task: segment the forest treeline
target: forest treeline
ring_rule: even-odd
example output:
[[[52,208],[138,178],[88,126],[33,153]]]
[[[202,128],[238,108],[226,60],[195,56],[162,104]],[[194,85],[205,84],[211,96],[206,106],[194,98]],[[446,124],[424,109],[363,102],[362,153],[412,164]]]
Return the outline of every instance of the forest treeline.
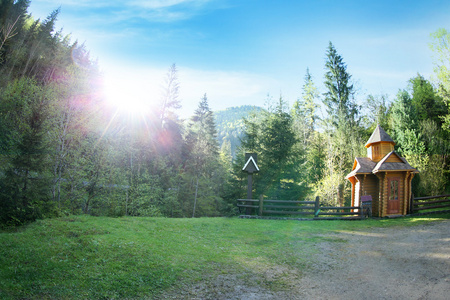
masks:
[[[384,95],[370,95],[364,100],[357,95],[345,63],[331,42],[327,46],[324,82],[326,93],[320,94],[308,69],[303,84],[299,83],[299,97],[291,106],[281,97],[275,100],[269,97],[266,108],[256,110],[240,120],[230,120],[227,124],[241,123],[231,131],[234,140],[216,128],[214,113],[209,109],[207,94],[199,98],[198,106],[191,118],[183,121],[178,114],[181,104],[178,94],[180,85],[175,64],[168,68],[159,102],[149,112],[137,117],[113,107],[106,101],[103,91],[103,78],[96,61],[92,60],[86,47],[54,29],[59,10],[52,11],[45,20],[36,20],[28,12],[29,0],[0,1],[0,223],[4,226],[23,224],[37,219],[67,214],[83,214],[114,216],[155,216],[178,217],[221,216],[236,214],[235,200],[246,196],[246,176],[242,171],[245,151],[258,153],[258,164],[261,170],[254,178],[254,194],[276,199],[304,199],[319,195],[325,201],[338,205],[349,200],[349,184],[344,178],[351,170],[355,156],[366,156],[364,145],[378,123],[397,141],[396,150],[421,172],[414,180],[414,194],[419,195],[433,195],[448,191],[449,171],[450,98],[449,33],[443,28],[432,34],[433,42],[431,46],[435,55],[435,75],[432,82],[417,73],[393,100]],[[319,114],[319,102],[326,108],[326,115]]]

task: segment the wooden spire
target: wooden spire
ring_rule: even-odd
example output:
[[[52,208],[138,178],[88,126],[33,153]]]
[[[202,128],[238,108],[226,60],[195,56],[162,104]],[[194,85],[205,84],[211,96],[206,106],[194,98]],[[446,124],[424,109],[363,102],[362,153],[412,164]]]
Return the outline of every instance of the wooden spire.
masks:
[[[395,144],[395,143],[392,138],[388,135],[380,125],[377,125],[376,129],[375,129],[365,146],[367,148],[371,145],[375,143],[382,142],[388,142],[393,144],[394,146]]]

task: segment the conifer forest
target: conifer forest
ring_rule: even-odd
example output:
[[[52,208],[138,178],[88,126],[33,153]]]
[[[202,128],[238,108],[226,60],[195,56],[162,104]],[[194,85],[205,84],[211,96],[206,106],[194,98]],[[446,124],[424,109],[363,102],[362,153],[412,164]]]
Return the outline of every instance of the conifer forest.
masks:
[[[60,9],[49,13],[45,20],[34,19],[28,12],[30,1],[24,0],[0,2],[0,226],[20,225],[42,218],[73,214],[87,214],[97,216],[139,216],[194,217],[231,216],[238,214],[235,199],[246,198],[248,177],[242,171],[245,152],[257,153],[260,172],[254,175],[254,197],[261,195],[268,199],[295,200],[313,199],[316,195],[331,205],[346,205],[350,200],[350,182],[344,178],[352,169],[355,157],[366,156],[365,144],[376,126],[380,125],[396,141],[395,150],[421,172],[413,178],[413,193],[417,196],[432,196],[450,192],[450,34],[445,28],[430,32],[435,70],[431,79],[414,73],[405,86],[399,86],[396,98],[385,95],[361,95],[357,90],[344,58],[332,42],[324,46],[324,74],[312,74],[307,70],[299,70],[298,99],[287,99],[273,94],[261,100],[262,107],[243,106],[215,112],[210,109],[207,94],[199,95],[198,105],[192,117],[184,119],[178,113],[182,105],[178,92],[183,85],[178,76],[177,65],[167,66],[162,94],[150,112],[137,117],[113,107],[105,98],[103,77],[98,62],[92,59],[85,45],[73,40],[55,26]],[[325,86],[323,94],[317,87],[319,81]]]

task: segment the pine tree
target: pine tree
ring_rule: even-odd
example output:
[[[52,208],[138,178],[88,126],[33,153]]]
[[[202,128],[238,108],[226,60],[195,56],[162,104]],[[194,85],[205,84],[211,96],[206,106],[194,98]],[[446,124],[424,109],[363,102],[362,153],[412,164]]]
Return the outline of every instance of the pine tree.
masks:
[[[322,177],[324,153],[323,149],[323,145],[319,145],[320,141],[320,134],[314,130],[318,119],[317,110],[319,106],[316,102],[319,98],[319,93],[312,79],[309,69],[307,69],[302,90],[302,97],[295,102],[292,110],[293,124],[294,129],[299,137],[299,141],[294,147],[298,154],[298,166],[302,184],[306,187],[310,188]]]
[[[21,0],[17,1],[9,0],[0,2],[0,86],[5,86],[8,81],[11,77],[13,67],[17,64],[19,59],[29,50],[22,47],[22,46],[27,35],[31,28],[26,29],[24,25],[29,16],[27,12],[30,0]],[[17,76],[13,76],[15,79]]]
[[[318,91],[312,80],[312,76],[309,72],[309,69],[307,69],[304,84],[302,90],[302,97],[296,100],[293,107],[292,111],[293,123],[295,130],[299,135],[302,143],[306,147],[310,138],[310,136],[314,131],[317,118],[316,111],[319,106],[315,102],[319,95]]]
[[[351,81],[351,76],[347,71],[347,66],[330,41],[326,54],[327,58],[325,65],[327,71],[325,75],[325,85],[327,92],[323,94],[323,102],[327,109],[328,117],[325,121],[326,126],[325,131],[325,142],[327,146],[325,174],[316,189],[329,197],[326,201],[334,205],[344,205],[344,200],[341,195],[350,193],[343,193],[343,189],[349,191],[349,185],[344,176],[351,168],[354,158],[362,153],[364,143],[361,138],[362,134],[362,130],[359,126],[358,114],[359,109],[354,100],[355,91]]]
[[[261,171],[254,176],[254,180],[256,188],[256,194],[271,197],[272,199],[283,198],[291,199],[299,196],[298,185],[298,180],[299,173],[297,168],[298,164],[298,154],[293,148],[297,141],[293,129],[293,120],[288,111],[287,105],[281,96],[274,106],[269,105],[270,111],[260,112],[261,115],[245,122],[246,126],[242,142],[242,146],[245,152],[254,152],[258,154],[258,163]]]
[[[222,201],[217,193],[217,188],[219,184],[218,180],[222,171],[219,161],[219,150],[218,146],[217,135],[213,113],[209,107],[206,93],[202,98],[188,126],[188,132],[186,138],[185,170],[187,176],[185,179],[186,186],[185,191],[190,191],[191,197],[193,196],[192,206],[189,205],[186,207],[192,209],[192,217],[200,215],[209,215],[217,213],[217,209],[218,203]]]
[[[159,116],[161,123],[161,127],[162,129],[168,120],[173,120],[177,118],[174,111],[181,108],[181,104],[179,98],[179,90],[178,71],[174,63],[169,69],[166,75],[165,82],[162,92],[160,103],[159,112]]]
[[[325,75],[325,82],[324,82],[327,92],[323,94],[324,98],[322,102],[326,105],[328,114],[331,118],[331,121],[334,127],[341,127],[345,126],[344,124],[349,123],[353,125],[356,120],[355,119],[358,113],[358,108],[353,99],[354,93],[354,89],[351,83],[351,76],[347,71],[347,67],[342,58],[337,52],[332,43],[330,41],[326,54],[327,58],[325,66],[327,71]]]
[[[0,173],[0,183],[0,224],[22,224],[54,213],[48,189],[49,183],[47,142],[45,136],[47,129],[47,117],[49,94],[45,89],[38,86],[34,80],[22,79],[11,84],[0,96],[2,100],[2,106],[0,110],[1,124],[9,129],[10,134],[6,138],[10,139],[2,147],[6,158],[3,162],[4,166],[4,172]]]

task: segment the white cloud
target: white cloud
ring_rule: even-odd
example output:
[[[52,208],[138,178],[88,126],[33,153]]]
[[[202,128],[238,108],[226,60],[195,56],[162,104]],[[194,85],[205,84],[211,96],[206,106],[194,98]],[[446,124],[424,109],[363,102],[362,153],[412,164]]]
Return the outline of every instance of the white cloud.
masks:
[[[193,6],[198,7],[202,6],[207,3],[212,1],[208,0],[138,0],[136,1],[130,1],[127,3],[129,6],[133,6],[141,8],[150,9],[157,9],[168,8],[181,5],[181,4]]]
[[[54,0],[33,0],[32,7],[44,6],[56,8],[60,6],[62,10],[69,14],[71,9],[75,7],[78,11],[89,9],[89,15],[86,15],[90,22],[95,21],[95,17],[104,16],[106,9],[109,15],[108,19],[101,18],[103,22],[113,23],[138,18],[153,22],[170,22],[182,20],[190,18],[203,11],[204,9],[213,7],[213,4],[218,4],[216,8],[220,9],[219,3],[223,0],[143,0],[125,1],[103,0],[92,1],[90,0],[60,0],[56,5]],[[100,8],[105,10],[92,11]]]
[[[61,0],[56,2],[53,0],[33,0],[31,4],[34,6],[45,4],[47,5],[66,7],[74,6],[81,7],[87,7],[91,8],[106,7],[112,6],[113,3],[114,5],[114,1],[102,0],[93,1],[91,0]]]
[[[214,10],[225,8],[220,4],[224,0],[153,0],[149,1],[143,0],[137,0],[127,3],[126,11],[132,12],[134,16],[150,22],[160,22],[164,23],[175,22],[190,19],[211,9]]]

